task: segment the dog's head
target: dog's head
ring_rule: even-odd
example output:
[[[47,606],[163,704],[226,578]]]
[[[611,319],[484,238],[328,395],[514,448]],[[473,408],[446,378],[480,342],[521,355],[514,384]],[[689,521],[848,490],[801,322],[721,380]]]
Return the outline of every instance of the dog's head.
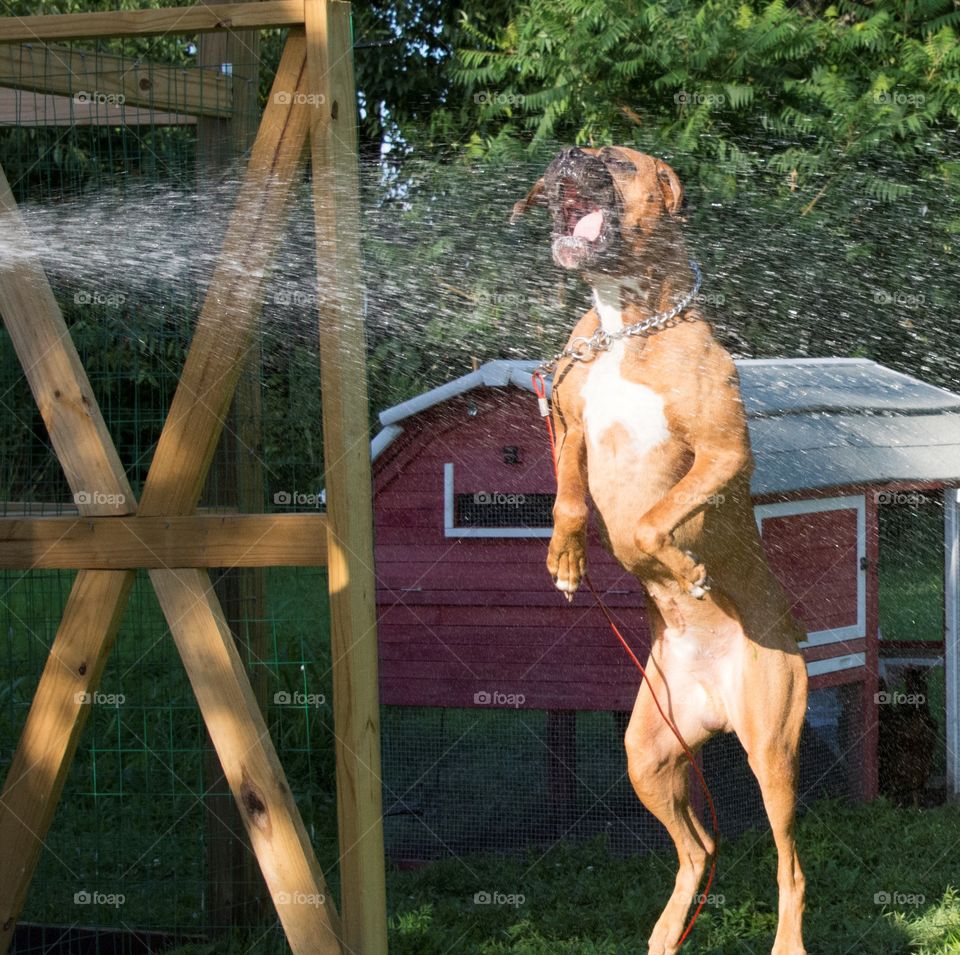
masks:
[[[516,221],[530,206],[541,205],[548,207],[553,220],[552,253],[554,261],[561,267],[590,274],[622,275],[630,272],[637,262],[657,253],[659,246],[676,241],[683,198],[683,188],[674,170],[661,160],[625,147],[586,148],[570,147],[559,152],[525,198],[515,204],[511,221]]]

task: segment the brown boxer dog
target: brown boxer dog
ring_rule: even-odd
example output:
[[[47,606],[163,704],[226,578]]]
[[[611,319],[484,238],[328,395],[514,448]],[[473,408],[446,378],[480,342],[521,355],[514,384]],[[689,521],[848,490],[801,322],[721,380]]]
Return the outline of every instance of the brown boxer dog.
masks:
[[[693,751],[718,732],[737,732],[759,783],[778,852],[779,920],[772,955],[803,955],[804,880],[794,840],[799,741],[806,707],[807,673],[797,642],[806,636],[791,613],[790,602],[766,563],[752,506],[749,484],[753,461],[736,367],[697,307],[689,307],[673,321],[647,334],[617,338],[620,329],[661,315],[689,295],[696,281],[684,247],[679,216],[684,190],[668,164],[629,148],[563,149],[525,199],[514,205],[514,219],[532,205],[547,205],[553,220],[552,253],[558,266],[579,272],[592,287],[594,307],[575,326],[568,347],[582,356],[561,358],[555,373],[552,401],[558,451],[558,487],[547,567],[558,588],[572,599],[585,571],[589,495],[608,549],[646,590],[654,645],[625,736],[629,775],[638,797],[671,833],[680,863],[673,892],[649,939],[649,955],[676,953],[690,905],[716,846],[688,803],[688,765],[679,743],[656,710],[651,694],[655,693]],[[613,336],[594,350],[582,344],[600,329]]]

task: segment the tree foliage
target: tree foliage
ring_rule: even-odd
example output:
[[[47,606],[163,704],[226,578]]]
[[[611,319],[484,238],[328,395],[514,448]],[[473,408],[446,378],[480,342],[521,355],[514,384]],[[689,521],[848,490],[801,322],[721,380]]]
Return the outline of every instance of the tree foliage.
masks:
[[[481,162],[506,180],[525,164],[531,178],[560,144],[627,144],[665,158],[677,168],[694,203],[688,236],[694,252],[704,263],[718,327],[739,351],[754,354],[865,354],[945,383],[957,376],[953,357],[942,353],[941,342],[956,331],[958,198],[957,124],[960,117],[960,11],[951,0],[876,0],[870,3],[811,3],[669,0],[663,4],[629,0],[525,0],[514,5],[509,21],[493,28],[462,10],[459,49],[451,74],[462,89],[460,109],[472,107],[472,128],[465,136],[464,163]],[[503,198],[504,215],[517,192]]]

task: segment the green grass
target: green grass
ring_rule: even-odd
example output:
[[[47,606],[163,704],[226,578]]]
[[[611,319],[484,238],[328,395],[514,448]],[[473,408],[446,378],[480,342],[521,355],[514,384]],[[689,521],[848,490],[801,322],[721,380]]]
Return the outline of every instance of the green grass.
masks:
[[[646,951],[646,937],[668,894],[675,867],[672,853],[625,859],[611,857],[600,842],[577,846],[562,843],[547,854],[518,859],[467,856],[436,863],[420,871],[389,873],[391,955],[633,955]],[[805,936],[811,955],[955,955],[960,952],[960,902],[956,890],[960,876],[955,861],[960,840],[960,808],[900,811],[881,801],[867,807],[852,807],[835,802],[822,802],[799,822],[798,837],[808,888]],[[768,833],[751,832],[722,846],[718,878],[708,904],[683,952],[716,955],[769,954],[776,922],[775,851]],[[177,948],[177,955],[279,955],[288,951],[276,930],[260,936],[235,936],[222,942]],[[475,904],[478,892],[515,897],[512,904]],[[890,905],[875,900],[881,892],[894,898]]]
[[[625,955],[645,950],[645,938],[668,894],[674,868],[673,854],[614,860],[598,842],[586,847],[559,846],[545,857],[514,861],[500,859],[452,860],[418,873],[394,874],[390,883],[396,903],[391,923],[393,955],[444,955],[452,950],[467,955]],[[960,952],[960,905],[954,891],[960,877],[955,861],[960,841],[960,808],[947,808],[923,812],[896,810],[881,802],[865,808],[825,802],[806,815],[799,824],[799,840],[808,882],[807,943],[812,954],[835,955],[846,953],[947,955]],[[719,904],[708,906],[686,951],[700,953],[769,952],[775,921],[775,852],[768,834],[750,833],[723,846],[718,880],[712,892]],[[478,890],[525,897],[520,907],[475,905],[472,899]],[[921,904],[883,906],[873,901],[880,892],[923,897]]]

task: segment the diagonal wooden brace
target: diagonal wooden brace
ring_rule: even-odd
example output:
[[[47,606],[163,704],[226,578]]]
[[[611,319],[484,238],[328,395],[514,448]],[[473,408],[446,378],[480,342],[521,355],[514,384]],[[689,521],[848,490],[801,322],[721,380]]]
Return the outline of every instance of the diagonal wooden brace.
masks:
[[[306,112],[306,44],[301,30],[288,39],[239,196],[224,249],[209,289],[190,353],[144,489],[140,514],[188,514],[195,506],[235,388],[243,354],[254,335],[266,273],[284,226],[284,216],[302,164],[308,128]],[[161,603],[292,948],[296,954],[340,955],[339,920],[223,616],[204,572],[156,570],[150,573]],[[0,840],[7,864],[0,872],[0,953],[6,952],[82,726],[86,707],[63,704],[79,686],[94,689],[113,641],[133,578],[132,572],[84,571],[78,575],[0,801]],[[131,513],[136,506],[61,315],[40,267],[30,262],[27,275],[0,273],[0,308],[75,494],[88,490],[93,501],[122,499],[126,508],[111,513]],[[0,184],[0,228],[23,228],[5,179]],[[18,298],[18,291],[28,279],[34,298]]]

